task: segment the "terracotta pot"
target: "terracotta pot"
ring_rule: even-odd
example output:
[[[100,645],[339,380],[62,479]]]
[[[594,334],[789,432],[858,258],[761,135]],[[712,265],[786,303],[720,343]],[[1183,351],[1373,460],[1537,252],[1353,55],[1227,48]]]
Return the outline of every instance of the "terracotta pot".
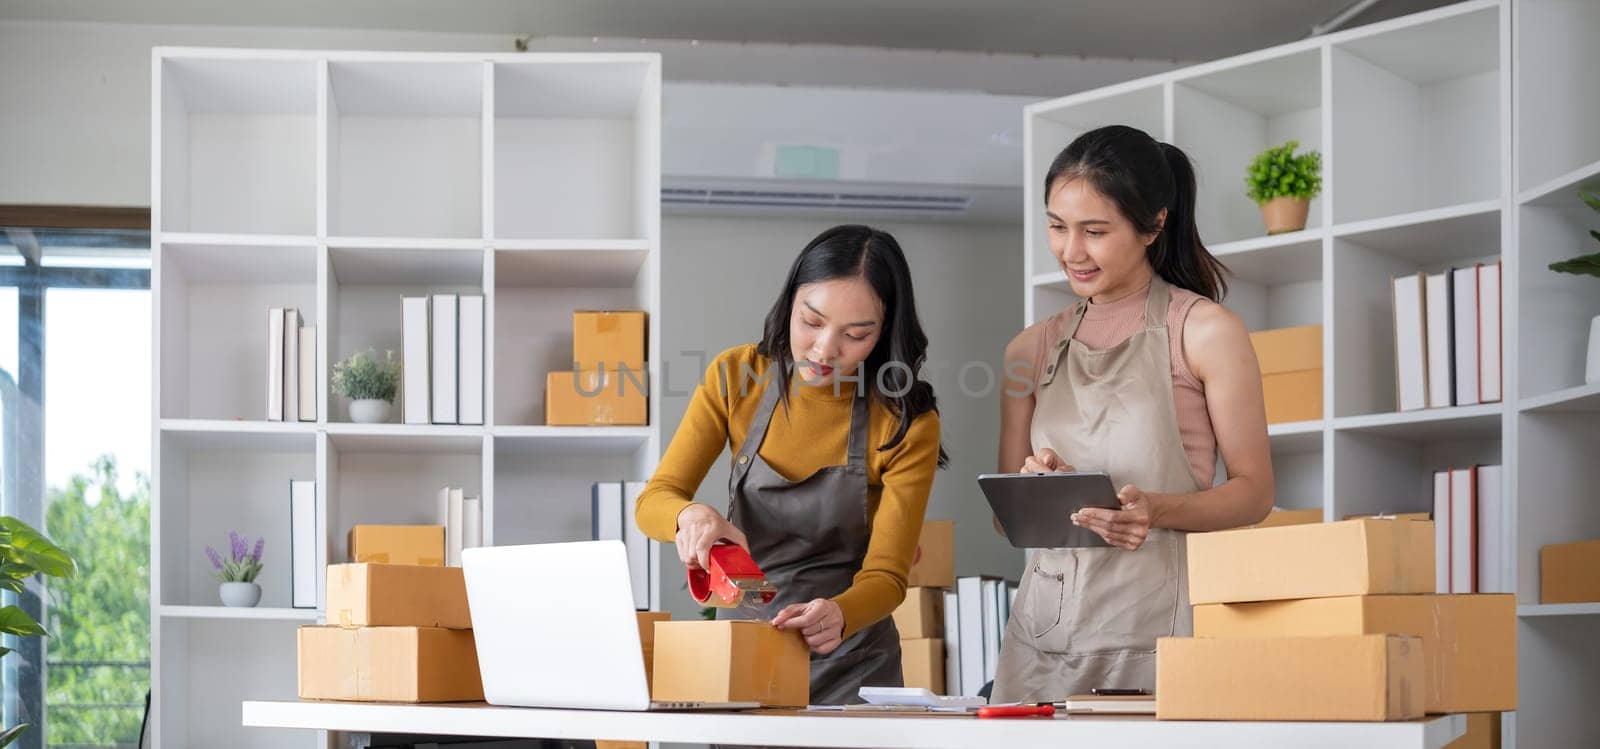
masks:
[[[1276,197],[1260,205],[1268,235],[1272,235],[1301,230],[1306,227],[1310,200],[1287,197]]]

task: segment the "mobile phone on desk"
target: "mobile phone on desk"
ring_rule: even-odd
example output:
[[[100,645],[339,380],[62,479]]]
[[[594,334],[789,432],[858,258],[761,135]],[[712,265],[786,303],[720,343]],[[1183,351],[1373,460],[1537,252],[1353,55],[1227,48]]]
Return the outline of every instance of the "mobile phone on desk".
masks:
[[[1149,691],[1141,688],[1092,688],[1090,694],[1097,696],[1144,696],[1149,695]]]

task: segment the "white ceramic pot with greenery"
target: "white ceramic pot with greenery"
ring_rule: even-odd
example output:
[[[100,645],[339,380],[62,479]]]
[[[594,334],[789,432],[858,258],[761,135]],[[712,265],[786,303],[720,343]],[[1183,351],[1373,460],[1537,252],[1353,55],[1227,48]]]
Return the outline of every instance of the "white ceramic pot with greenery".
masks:
[[[389,350],[380,362],[374,350],[369,349],[355,353],[345,360],[335,364],[332,384],[336,393],[351,399],[350,414],[352,420],[359,423],[380,423],[388,420],[390,407],[396,395],[401,374],[401,364]]]
[[[1585,384],[1600,384],[1600,314],[1590,320],[1585,372]],[[1550,264],[1549,269],[1557,272],[1600,277],[1600,253],[1593,253]],[[1579,189],[1579,198],[1593,211],[1600,215],[1600,196]],[[1600,231],[1590,230],[1589,234],[1600,242]]]
[[[1246,174],[1247,194],[1261,209],[1267,233],[1271,235],[1301,230],[1306,228],[1310,201],[1321,192],[1321,157],[1318,151],[1307,151],[1298,155],[1293,152],[1300,144],[1292,139],[1281,146],[1269,148],[1258,154],[1249,167]]]
[[[256,539],[253,550],[248,550],[248,539],[233,531],[229,531],[230,553],[226,560],[209,544],[204,551],[214,568],[213,574],[219,581],[219,598],[226,607],[254,607],[261,599],[261,588],[255,581],[262,569],[261,561],[265,538]]]

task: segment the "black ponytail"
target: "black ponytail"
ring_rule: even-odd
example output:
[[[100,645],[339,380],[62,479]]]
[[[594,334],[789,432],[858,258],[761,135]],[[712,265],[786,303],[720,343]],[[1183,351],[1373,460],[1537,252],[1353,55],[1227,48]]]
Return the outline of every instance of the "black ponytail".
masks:
[[[1060,180],[1086,177],[1097,191],[1109,198],[1141,234],[1159,232],[1158,239],[1147,248],[1147,257],[1156,273],[1167,282],[1219,302],[1227,295],[1226,267],[1205,248],[1195,220],[1197,189],[1196,178],[1190,159],[1176,146],[1158,142],[1139,129],[1117,124],[1092,130],[1078,137],[1053,160],[1044,181],[1046,197]],[[1162,209],[1168,211],[1164,224],[1157,223]]]

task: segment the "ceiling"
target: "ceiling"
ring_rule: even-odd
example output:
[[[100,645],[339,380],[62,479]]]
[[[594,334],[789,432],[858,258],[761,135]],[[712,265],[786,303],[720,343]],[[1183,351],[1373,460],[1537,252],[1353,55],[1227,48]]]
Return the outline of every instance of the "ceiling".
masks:
[[[0,0],[0,19],[248,26],[346,28],[578,37],[608,37],[834,45],[1048,55],[1194,61],[1216,59],[1302,38],[1356,0],[789,0],[455,0],[4,0]],[[1450,0],[1380,0],[1344,25],[1358,25],[1446,4]]]

